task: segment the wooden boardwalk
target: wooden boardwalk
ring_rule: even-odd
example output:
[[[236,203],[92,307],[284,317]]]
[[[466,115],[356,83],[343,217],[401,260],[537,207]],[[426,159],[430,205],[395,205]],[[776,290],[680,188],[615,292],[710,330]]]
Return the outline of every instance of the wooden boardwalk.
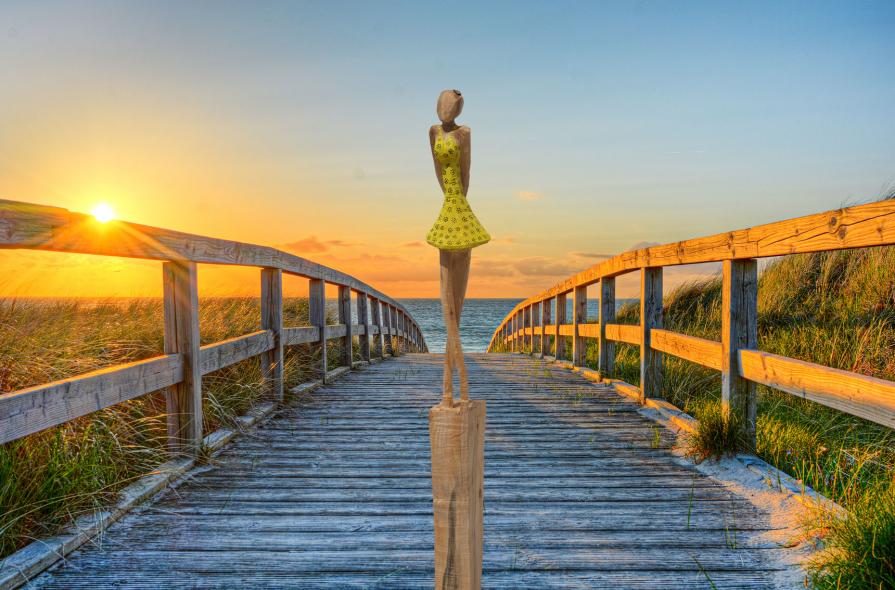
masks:
[[[261,428],[236,440],[205,469],[154,503],[125,517],[94,544],[87,545],[32,582],[34,588],[237,588],[241,587],[388,588],[423,588],[432,586],[433,544],[427,408],[440,400],[441,355],[413,354],[351,373],[301,400],[294,400]],[[671,436],[637,413],[637,405],[568,371],[522,355],[468,354],[472,398],[487,399],[484,588],[771,588],[775,547],[759,540],[768,518],[749,503],[679,462],[669,452]]]

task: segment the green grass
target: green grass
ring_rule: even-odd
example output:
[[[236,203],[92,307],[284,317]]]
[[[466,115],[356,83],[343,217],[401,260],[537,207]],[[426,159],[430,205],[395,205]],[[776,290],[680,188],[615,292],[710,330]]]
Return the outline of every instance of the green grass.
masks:
[[[0,558],[36,539],[55,533],[73,518],[111,503],[121,488],[171,458],[166,449],[165,403],[163,394],[156,392],[7,444],[0,446]],[[0,391],[7,392],[161,354],[163,347],[163,311],[159,299],[121,300],[0,300]],[[258,359],[251,359],[203,376],[204,432],[208,433],[227,425],[261,401],[260,370]],[[203,345],[260,329],[259,300],[252,298],[215,298],[200,300],[200,329]],[[313,378],[314,355],[308,346],[289,347],[283,364],[287,388]],[[291,298],[284,300],[285,325],[306,325],[308,321],[307,299]],[[338,364],[340,346],[337,340],[329,343],[330,369]]]
[[[866,507],[891,493],[895,473],[895,431],[780,391],[758,386],[757,455],[849,509],[850,518],[836,527],[827,522],[830,546],[847,548],[831,552],[823,559],[814,562],[815,583],[822,588],[884,588],[892,581],[877,572],[892,568],[892,529],[895,525],[893,510],[869,511]],[[895,247],[788,256],[774,261],[761,273],[759,284],[759,348],[765,351],[895,381]],[[716,455],[740,445],[720,414],[720,373],[682,360],[665,356],[664,397],[700,420],[700,429],[690,442],[697,455]],[[665,297],[665,327],[671,330],[720,341],[720,277],[681,286]],[[632,346],[618,345],[615,377],[639,384],[639,350]],[[639,310],[635,304],[620,309],[620,323],[638,323]],[[835,570],[839,586],[831,585],[834,576],[826,574],[823,563],[840,564]],[[864,551],[860,566],[850,567],[854,554]],[[876,530],[890,531],[875,538],[875,546],[869,545]]]

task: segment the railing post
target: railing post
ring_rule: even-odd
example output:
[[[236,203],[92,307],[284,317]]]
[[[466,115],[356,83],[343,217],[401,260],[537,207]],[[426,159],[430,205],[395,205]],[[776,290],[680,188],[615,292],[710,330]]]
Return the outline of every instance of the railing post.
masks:
[[[651,348],[651,329],[663,327],[662,275],[663,271],[662,267],[645,267],[641,272],[640,326],[641,330],[640,375],[641,403],[650,398],[661,398],[662,380],[662,353]]]
[[[735,416],[744,437],[747,451],[754,451],[756,444],[757,401],[754,383],[739,376],[739,349],[757,349],[757,292],[758,288],[757,261],[753,259],[743,260],[727,260],[723,262],[722,297],[722,411],[726,417]]]
[[[163,263],[164,326],[164,353],[179,353],[183,360],[183,381],[167,389],[166,396],[169,449],[173,452],[194,455],[199,451],[203,437],[202,390],[201,384],[200,355],[199,309],[197,287],[197,267],[194,261],[172,261]]]
[[[384,302],[380,302],[382,314],[382,322],[381,327],[384,333],[384,353],[394,356],[390,312],[390,305]]]
[[[347,286],[339,285],[338,290],[339,305],[338,306],[339,323],[346,325],[346,333],[343,340],[341,359],[341,365],[351,368],[353,359],[353,340],[351,310],[351,289]]]
[[[263,268],[261,272],[261,328],[273,331],[274,348],[261,354],[261,360],[262,380],[266,394],[270,398],[277,401],[283,400],[283,347],[281,335],[283,328],[283,305],[282,270],[274,268]]]
[[[540,302],[532,303],[531,310],[531,322],[532,326],[531,345],[531,353],[533,357],[535,354],[535,345],[536,337],[535,333],[536,331],[535,326],[540,324]]]
[[[566,293],[561,293],[556,296],[555,326],[556,330],[555,341],[555,358],[558,360],[565,356],[565,337],[560,335],[561,326],[565,321],[567,303],[567,297]]]
[[[531,337],[528,330],[531,328],[531,306],[525,306],[522,310],[522,316],[523,344],[522,348],[524,353],[531,354]]]
[[[393,354],[398,355],[400,352],[400,333],[398,323],[398,311],[396,306],[390,306],[390,314],[393,339]]]
[[[325,297],[325,281],[321,279],[309,279],[309,313],[311,325],[319,328],[319,341],[318,345],[320,353],[319,369],[321,373],[321,380],[325,383],[328,366],[327,357],[326,320]]]
[[[511,352],[517,352],[517,340],[516,327],[518,314],[514,311],[512,316],[510,320],[510,338]]]
[[[540,304],[541,316],[541,339],[540,358],[543,358],[549,351],[549,335],[546,334],[546,326],[551,323],[551,317],[550,300],[542,300]]]
[[[586,363],[586,340],[583,336],[579,334],[579,326],[587,321],[587,286],[577,286],[574,290],[573,317],[573,326],[574,330],[573,343],[572,361],[575,366],[584,366]]]
[[[598,369],[602,377],[609,377],[614,373],[615,350],[615,343],[606,339],[606,325],[616,322],[615,287],[615,277],[609,277],[600,279],[600,304],[600,319],[599,354]]]
[[[363,334],[359,334],[360,349],[360,353],[363,360],[369,362],[370,360],[370,338],[371,326],[368,314],[368,298],[365,292],[356,291],[357,303],[357,308],[358,322],[363,328]]]
[[[384,357],[385,350],[382,320],[381,302],[377,299],[370,298],[372,318],[372,324],[376,328],[378,333],[374,335],[375,349],[376,354],[380,359]]]

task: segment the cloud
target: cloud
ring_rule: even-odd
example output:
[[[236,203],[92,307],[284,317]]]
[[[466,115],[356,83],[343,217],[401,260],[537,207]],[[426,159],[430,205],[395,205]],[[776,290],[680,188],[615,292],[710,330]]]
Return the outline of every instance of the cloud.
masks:
[[[514,267],[519,273],[525,276],[567,276],[572,274],[581,270],[580,266],[559,260],[545,257],[529,257],[514,261]]]
[[[614,254],[595,253],[583,252],[576,252],[570,252],[570,255],[576,257],[598,259],[604,259],[613,258]]]
[[[534,201],[541,200],[545,197],[540,193],[529,191],[519,191],[516,195],[519,200],[526,201]]]
[[[509,277],[515,275],[513,261],[489,259],[481,259],[473,257],[472,264],[472,269],[475,275],[491,277]]]
[[[629,252],[642,249],[662,245],[658,242],[650,242],[642,241],[636,243],[626,250],[626,252]]]
[[[492,238],[490,244],[507,244],[507,245],[515,243],[515,238],[511,235],[498,238]]]
[[[283,249],[301,254],[304,253],[316,253],[325,252],[334,247],[339,248],[349,248],[361,245],[360,243],[344,241],[339,239],[327,240],[320,240],[314,235],[291,242],[283,244],[279,246]]]
[[[419,241],[410,241],[412,242],[408,242],[401,244],[401,247],[408,248],[418,248],[423,247],[423,243]]]

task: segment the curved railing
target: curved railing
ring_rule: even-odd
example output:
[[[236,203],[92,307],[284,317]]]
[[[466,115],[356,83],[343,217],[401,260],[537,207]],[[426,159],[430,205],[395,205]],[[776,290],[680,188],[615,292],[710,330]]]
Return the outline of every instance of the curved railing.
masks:
[[[603,377],[613,374],[616,341],[640,346],[640,401],[662,397],[662,354],[669,354],[722,372],[722,404],[725,412],[738,412],[750,441],[754,446],[756,405],[754,384],[760,383],[895,429],[895,383],[757,350],[757,259],[791,254],[890,245],[895,244],[895,200],[890,199],[721,234],[626,252],[584,270],[517,305],[494,331],[488,350],[503,349],[532,352],[537,347],[541,356],[566,357],[566,337],[571,337],[571,363],[577,366],[584,366],[586,339],[597,339],[599,348],[597,369]],[[662,267],[707,262],[722,262],[722,340],[718,342],[663,330]],[[640,325],[615,324],[615,277],[640,270]],[[587,323],[587,286],[599,283],[599,323]],[[572,324],[566,323],[567,296],[573,296]]]
[[[401,304],[350,275],[273,248],[206,237],[120,221],[100,223],[90,216],[63,209],[0,199],[0,248],[42,250],[139,258],[163,261],[164,311],[164,355],[0,395],[0,445],[144,394],[167,388],[170,448],[195,454],[202,443],[202,375],[256,356],[261,358],[265,391],[274,402],[283,399],[283,348],[304,343],[319,347],[321,381],[327,379],[327,341],[337,339],[343,341],[341,365],[352,368],[353,336],[359,337],[361,357],[366,361],[402,350],[428,351],[420,326]],[[198,315],[197,262],[261,267],[261,331],[200,347]],[[310,326],[284,327],[282,308],[282,273],[309,278]],[[338,285],[338,324],[326,325],[325,284]],[[356,293],[358,324],[351,321],[351,291]]]

